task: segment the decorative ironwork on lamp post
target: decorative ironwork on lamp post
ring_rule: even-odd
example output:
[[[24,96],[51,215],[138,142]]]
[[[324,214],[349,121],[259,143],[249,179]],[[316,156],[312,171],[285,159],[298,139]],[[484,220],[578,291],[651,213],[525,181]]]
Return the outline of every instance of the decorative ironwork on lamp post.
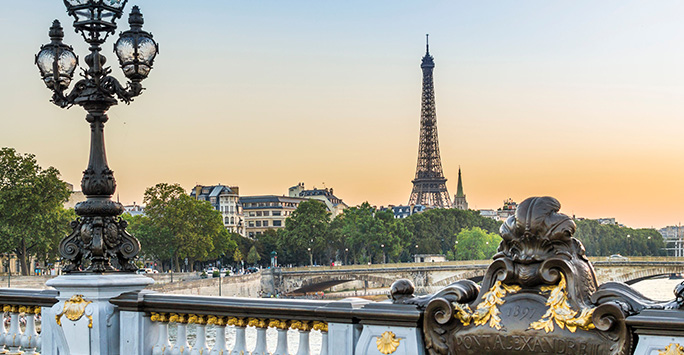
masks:
[[[91,126],[91,140],[89,162],[81,182],[81,189],[88,199],[77,204],[75,210],[79,218],[71,223],[74,232],[61,240],[59,247],[60,254],[68,263],[64,272],[110,272],[119,271],[130,272],[137,269],[132,261],[140,251],[140,242],[126,231],[127,224],[120,216],[123,212],[123,206],[111,199],[116,187],[113,171],[109,169],[106,158],[103,129],[108,117],[106,113],[110,107],[121,101],[128,104],[143,91],[141,81],[147,77],[158,52],[158,46],[151,34],[142,30],[143,18],[138,7],[134,5],[129,17],[130,29],[121,33],[113,48],[124,74],[130,80],[125,86],[112,76],[110,67],[105,67],[106,59],[101,53],[102,45],[117,28],[116,21],[122,16],[127,0],[64,0],[68,14],[74,17],[74,28],[90,46],[90,53],[84,58],[88,68],[82,68],[82,79],[76,82],[70,93],[65,92],[69,87],[78,64],[78,58],[74,53],[72,47],[63,43],[64,32],[59,21],[55,19],[49,32],[51,42],[42,46],[35,59],[42,78],[47,87],[53,91],[52,102],[63,109],[76,105],[82,106],[87,111],[86,120]]]

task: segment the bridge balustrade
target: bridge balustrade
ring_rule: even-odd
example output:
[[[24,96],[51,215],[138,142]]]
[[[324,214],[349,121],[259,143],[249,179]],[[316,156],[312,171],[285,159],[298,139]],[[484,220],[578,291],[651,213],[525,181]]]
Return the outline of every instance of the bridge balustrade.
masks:
[[[387,342],[393,349],[393,354],[424,354],[420,330],[421,313],[415,306],[372,302],[360,300],[326,301],[277,299],[226,298],[221,297],[173,295],[142,291],[123,294],[109,302],[119,307],[120,315],[121,353],[164,355],[169,354],[222,354],[283,355],[287,354],[306,355],[313,354],[310,344],[311,332],[320,333],[321,338],[319,355],[358,354],[381,354],[379,343]],[[256,329],[256,344],[252,347],[247,347],[246,332],[249,328]],[[229,349],[226,329],[234,328],[234,339]],[[298,341],[287,335],[293,331],[298,332]],[[195,336],[193,341],[189,340],[188,333],[191,327]],[[175,337],[170,333],[175,329]],[[268,332],[269,328],[277,330]]]
[[[43,308],[49,309],[53,304],[57,303],[56,292],[51,290],[15,289],[0,289],[0,312],[2,315],[0,325],[0,353],[5,354],[37,354],[41,347],[42,338],[39,326]]]

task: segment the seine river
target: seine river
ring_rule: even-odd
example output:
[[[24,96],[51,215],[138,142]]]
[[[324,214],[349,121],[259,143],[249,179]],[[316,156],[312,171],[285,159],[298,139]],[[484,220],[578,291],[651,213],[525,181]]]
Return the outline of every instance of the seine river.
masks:
[[[635,289],[651,299],[665,301],[674,299],[673,291],[676,285],[684,280],[671,280],[666,278],[664,279],[654,279],[642,281],[631,286]],[[319,354],[321,345],[321,333],[316,331],[312,331],[310,336],[311,354]],[[297,331],[291,330],[288,333],[288,338],[289,350],[292,355],[297,352],[299,340],[299,335]],[[277,330],[270,328],[267,330],[268,348],[271,352],[275,350],[277,339]],[[253,349],[256,343],[256,329],[249,327],[246,330],[247,349]],[[228,345],[228,349],[232,349],[235,342],[235,330],[231,327],[226,327],[226,338]],[[213,326],[207,327],[208,342],[210,347],[213,345],[216,333]],[[189,341],[192,346],[195,341],[195,326],[188,326]],[[172,326],[169,330],[172,341],[175,337],[176,328]]]

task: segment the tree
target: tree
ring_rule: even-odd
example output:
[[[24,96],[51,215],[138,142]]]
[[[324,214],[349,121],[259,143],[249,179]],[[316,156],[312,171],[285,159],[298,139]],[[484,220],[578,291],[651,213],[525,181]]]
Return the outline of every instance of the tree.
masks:
[[[651,256],[666,255],[664,250],[665,244],[662,235],[653,229],[636,229],[614,225],[603,225],[596,221],[592,220],[574,220],[577,226],[577,230],[574,236],[582,242],[589,256],[605,256],[615,254],[619,254],[631,256]]]
[[[189,265],[192,269],[195,262],[213,259],[230,252],[236,245],[224,228],[220,213],[213,208],[209,202],[197,200],[187,195],[180,185],[161,183],[147,189],[144,194],[145,212],[148,218],[140,220],[142,229],[138,230],[131,230],[136,233],[140,232],[140,239],[144,252],[148,252],[160,258],[169,258],[176,271],[180,271],[180,260],[185,258],[189,259]]]
[[[498,234],[488,232],[482,228],[476,227],[464,229],[458,234],[456,238],[458,242],[454,244],[455,253],[454,253],[457,260],[482,260],[491,258],[497,251],[498,246],[502,239]]]
[[[247,256],[246,260],[248,264],[256,264],[259,260],[260,262],[261,258],[255,246],[253,245],[250,249]]]
[[[328,226],[330,222],[330,213],[322,202],[317,200],[307,200],[299,204],[297,208],[286,220],[285,227],[283,230],[283,237],[279,246],[282,251],[282,257],[284,262],[292,263],[307,264],[309,259],[309,247],[314,258],[320,262],[324,257],[326,264],[330,256],[327,247]]]
[[[16,254],[20,262],[22,275],[27,275],[29,271],[28,260],[30,256],[39,254],[47,256],[56,254],[59,240],[69,232],[69,219],[74,217],[73,212],[66,211],[62,204],[68,200],[70,193],[66,183],[59,179],[59,171],[52,167],[44,169],[38,165],[34,155],[17,153],[14,148],[1,148],[0,153],[0,250],[6,253],[10,252]]]

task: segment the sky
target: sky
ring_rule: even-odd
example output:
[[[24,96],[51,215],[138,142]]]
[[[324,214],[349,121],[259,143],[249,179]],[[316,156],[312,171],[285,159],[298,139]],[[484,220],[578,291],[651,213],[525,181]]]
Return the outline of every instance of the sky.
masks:
[[[109,166],[115,171],[121,203],[140,203],[145,189],[159,182],[179,183],[188,190],[196,184],[239,185],[241,195],[287,194],[287,188],[303,181],[309,188],[331,187],[347,204],[399,205],[407,203],[415,173],[418,148],[421,84],[420,58],[425,54],[425,34],[430,33],[430,52],[434,56],[437,117],[442,162],[450,194],[455,194],[459,165],[470,209],[497,209],[507,197],[519,202],[528,197],[546,195],[558,198],[565,214],[590,218],[611,217],[631,227],[660,227],[677,224],[684,219],[684,30],[684,2],[678,1],[455,1],[354,0],[335,1],[136,0],[126,6],[139,5],[145,17],[145,29],[153,33],[161,49],[141,97],[111,109],[105,131]],[[65,27],[65,43],[73,45],[82,62],[88,47],[73,30],[62,0],[17,1],[0,12],[0,94],[0,145],[35,155],[42,166],[56,166],[64,180],[78,185],[88,160],[89,129],[80,106],[65,110],[54,106],[33,62],[40,45],[49,41],[47,33],[52,20],[59,19]],[[116,77],[124,81],[112,48],[115,37],[102,46]],[[119,21],[121,31],[127,27],[126,17]]]

